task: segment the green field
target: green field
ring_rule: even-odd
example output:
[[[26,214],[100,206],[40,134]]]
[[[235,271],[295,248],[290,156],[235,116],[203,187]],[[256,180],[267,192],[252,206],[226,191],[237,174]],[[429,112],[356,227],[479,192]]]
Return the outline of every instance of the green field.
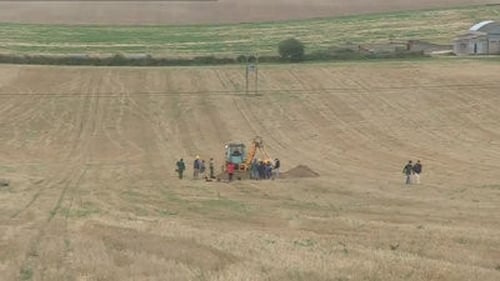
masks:
[[[449,44],[454,36],[465,31],[473,24],[482,20],[499,18],[500,5],[404,12],[295,21],[260,23],[250,23],[234,25],[182,26],[144,26],[140,27],[39,25],[0,23],[0,53],[12,53],[21,54],[36,53],[57,54],[80,53],[94,54],[143,53],[166,56],[187,57],[204,55],[227,56],[256,52],[260,55],[275,55],[278,42],[287,37],[296,37],[305,43],[308,52],[348,44],[384,43],[391,40],[403,41],[413,39],[423,40],[441,44]]]

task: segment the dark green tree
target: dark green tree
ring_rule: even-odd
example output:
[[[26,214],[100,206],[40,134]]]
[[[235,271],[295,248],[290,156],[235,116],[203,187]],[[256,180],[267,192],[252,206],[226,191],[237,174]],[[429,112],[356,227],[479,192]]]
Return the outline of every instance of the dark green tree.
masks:
[[[294,38],[290,38],[284,40],[279,43],[278,47],[278,51],[281,58],[293,62],[303,61],[305,53],[305,49],[304,44],[300,41]]]

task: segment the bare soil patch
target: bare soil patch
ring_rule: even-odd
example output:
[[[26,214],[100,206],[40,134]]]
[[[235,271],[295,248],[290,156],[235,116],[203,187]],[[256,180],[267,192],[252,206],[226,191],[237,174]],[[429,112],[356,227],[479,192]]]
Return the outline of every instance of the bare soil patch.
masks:
[[[281,174],[283,178],[291,178],[298,177],[296,178],[313,177],[317,177],[320,175],[319,174],[306,165],[299,165]]]

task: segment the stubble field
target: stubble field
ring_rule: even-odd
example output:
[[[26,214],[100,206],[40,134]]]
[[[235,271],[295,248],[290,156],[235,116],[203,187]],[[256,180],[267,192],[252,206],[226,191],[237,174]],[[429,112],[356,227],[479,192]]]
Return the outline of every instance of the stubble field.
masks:
[[[263,66],[259,69],[260,96],[244,96],[243,70],[236,67],[176,68],[107,68],[0,66],[0,178],[10,179],[9,187],[0,187],[0,280],[420,280],[471,280],[492,281],[500,279],[500,180],[500,106],[498,74],[500,66],[491,62],[465,61],[439,61]],[[188,176],[194,155],[221,161],[225,141],[249,141],[256,135],[263,136],[269,153],[281,159],[285,171],[302,163],[320,174],[319,178],[282,178],[275,181],[220,183],[175,178],[174,163],[180,156],[188,160]],[[420,186],[403,186],[402,165],[410,159],[422,159],[425,169]]]
[[[499,2],[495,0],[423,0],[419,1],[399,0],[377,0],[373,1],[361,0],[344,1],[334,0],[255,0],[251,1],[229,0],[172,1],[168,0],[160,1],[88,1],[84,0],[36,1],[13,1],[0,1],[0,22],[63,24],[147,25],[170,24],[176,25],[183,24],[211,24],[265,21],[277,21],[295,19],[305,19],[317,17],[326,17],[420,9],[427,9],[482,4],[494,4]]]

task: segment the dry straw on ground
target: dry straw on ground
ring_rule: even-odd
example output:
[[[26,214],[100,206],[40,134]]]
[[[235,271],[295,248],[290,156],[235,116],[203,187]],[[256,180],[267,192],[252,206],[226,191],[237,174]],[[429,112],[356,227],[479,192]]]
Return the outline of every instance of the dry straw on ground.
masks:
[[[237,67],[175,68],[115,68],[12,66],[0,66],[0,176],[16,180],[15,188],[0,189],[0,275],[2,280],[311,280],[390,280],[500,281],[499,262],[500,229],[499,184],[500,155],[499,66],[491,62],[455,61],[434,61],[276,66],[261,66],[259,86],[269,91],[258,97],[247,97],[240,91],[244,85],[244,73]],[[303,164],[311,178],[294,177],[270,181],[240,181],[230,184],[191,180],[191,164],[196,154],[205,159],[214,157],[218,167],[223,158],[223,143],[229,140],[250,140],[256,135],[263,135],[268,153],[281,159],[283,172]],[[420,158],[425,166],[421,185],[403,186],[402,165],[410,159]],[[188,166],[185,180],[176,179],[174,162],[183,156]]]

